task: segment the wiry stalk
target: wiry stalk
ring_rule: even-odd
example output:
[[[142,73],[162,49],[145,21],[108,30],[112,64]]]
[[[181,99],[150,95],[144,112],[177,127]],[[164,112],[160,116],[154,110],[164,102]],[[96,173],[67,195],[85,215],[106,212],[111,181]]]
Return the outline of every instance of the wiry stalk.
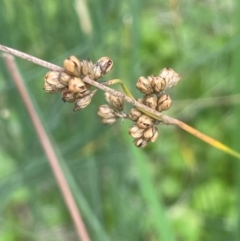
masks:
[[[133,98],[130,97],[106,86],[107,83],[103,84],[91,79],[87,75],[82,81],[111,94],[115,96],[123,98],[127,102],[135,106],[140,110],[146,114],[160,121],[164,124],[171,125],[175,125],[186,131],[212,146],[233,156],[240,159],[240,154],[227,146],[216,140],[204,134],[182,122],[178,120],[162,114],[159,112],[150,108],[147,106],[140,103]],[[34,63],[55,71],[64,71],[64,69],[58,66],[42,60],[32,56],[16,50],[2,45],[0,45],[0,50],[8,53],[22,58]]]
[[[72,218],[75,225],[79,240],[86,241],[90,241],[89,237],[83,222],[79,211],[67,182],[58,160],[57,156],[44,128],[42,125],[37,113],[32,103],[31,99],[29,95],[15,63],[14,59],[11,55],[5,54],[4,58],[7,68],[13,79],[15,83],[25,105],[38,136],[41,144],[44,150],[50,165],[51,166],[57,182]]]

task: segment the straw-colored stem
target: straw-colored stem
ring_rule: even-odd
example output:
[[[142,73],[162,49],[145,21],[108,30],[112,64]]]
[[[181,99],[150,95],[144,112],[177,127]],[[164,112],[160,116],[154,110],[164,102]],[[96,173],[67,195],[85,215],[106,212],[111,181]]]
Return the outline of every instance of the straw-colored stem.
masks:
[[[58,160],[57,156],[44,128],[41,123],[40,119],[33,105],[30,97],[22,79],[16,65],[13,57],[9,54],[5,54],[4,59],[8,70],[12,78],[15,83],[27,110],[34,127],[39,138],[40,142],[55,176],[56,180],[61,191],[66,204],[69,211],[73,220],[79,239],[83,241],[90,241],[89,237],[83,222],[79,211],[67,182]]]
[[[214,147],[231,155],[239,159],[240,159],[240,153],[237,152],[227,146],[216,140],[204,134],[192,127],[183,122],[176,119],[172,119],[172,122],[177,126],[184,130],[200,139],[205,142]]]

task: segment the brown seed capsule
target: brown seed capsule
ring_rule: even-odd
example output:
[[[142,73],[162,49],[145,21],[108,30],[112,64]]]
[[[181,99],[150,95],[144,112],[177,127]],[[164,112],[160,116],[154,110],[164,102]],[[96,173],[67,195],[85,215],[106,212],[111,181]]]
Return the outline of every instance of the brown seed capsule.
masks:
[[[172,69],[170,68],[164,68],[164,69],[160,71],[159,76],[164,79],[165,79],[166,83],[166,85],[165,89],[166,89],[170,88],[174,86],[179,82],[180,78],[181,78],[179,74]]]
[[[151,142],[155,142],[158,137],[159,134],[158,129],[154,134],[150,140]]]
[[[130,119],[134,121],[137,121],[138,119],[142,114],[140,111],[135,108],[133,108],[130,110],[129,117]]]
[[[66,90],[62,91],[62,100],[65,102],[74,102],[76,99],[76,97],[74,93],[67,91],[69,90]]]
[[[45,82],[44,89],[48,92],[54,92],[64,89],[65,87],[61,82],[60,84],[59,78],[59,74],[61,73],[54,71],[49,71],[45,76]]]
[[[134,140],[134,143],[136,147],[143,148],[147,145],[148,141],[142,138],[138,138]]]
[[[81,93],[79,92],[74,94],[76,98],[76,99],[85,97],[86,96],[90,94],[91,93],[87,88],[87,90]]]
[[[56,82],[59,83],[59,75],[60,73],[56,71],[50,71],[48,72],[47,72],[44,78],[45,80],[48,84],[56,84]]]
[[[114,107],[119,111],[122,111],[123,109],[124,99],[110,94],[107,92],[105,92],[105,97],[108,103]]]
[[[142,137],[144,129],[139,128],[137,125],[134,125],[130,127],[129,130],[129,134],[134,138],[138,138]]]
[[[98,110],[98,115],[103,118],[105,119],[114,118],[116,117],[114,110],[108,105],[101,105]]]
[[[103,57],[99,59],[94,65],[92,69],[92,78],[94,79],[98,79],[105,75],[106,74],[112,69],[113,65],[113,61],[108,57]]]
[[[75,107],[74,107],[73,111],[77,111],[83,109],[89,105],[93,96],[96,92],[98,90],[95,90],[93,91],[89,94],[82,98],[77,99],[75,103]]]
[[[169,95],[163,94],[165,95],[160,96],[158,100],[158,103],[157,110],[161,112],[162,111],[164,111],[170,108],[172,104],[172,101]]]
[[[156,110],[157,104],[157,99],[156,97],[152,95],[147,95],[149,96],[145,96],[144,101],[143,103],[147,106],[155,110]]]
[[[55,88],[54,88],[46,82],[45,81],[43,89],[47,92],[50,93],[54,93],[58,91],[60,90],[58,90]]]
[[[151,80],[142,76],[138,79],[138,80],[136,85],[137,89],[141,91],[142,93],[147,94],[151,94],[155,91],[153,91],[153,87],[151,85]]]
[[[137,122],[138,127],[144,129],[146,129],[153,125],[154,120],[150,117],[146,115],[142,114],[138,119]]]
[[[87,90],[87,88],[85,84],[80,78],[76,77],[72,77],[69,81],[68,90],[73,93],[77,93],[84,94]]]
[[[81,70],[81,76],[83,77],[87,76],[90,72],[91,73],[93,67],[93,63],[89,60],[81,60],[81,67],[82,65]]]
[[[64,72],[60,72],[59,75],[59,79],[60,83],[66,86],[68,86],[69,81],[72,77],[66,73]]]
[[[78,58],[74,56],[70,56],[69,58],[64,61],[63,66],[66,72],[71,75],[78,77],[80,77],[81,73],[81,70],[82,66],[81,62]]]
[[[148,77],[151,78],[151,84],[155,92],[158,93],[164,91],[166,87],[166,83],[165,79],[159,76],[152,76]]]
[[[143,136],[143,138],[149,141],[150,140],[153,142],[157,139],[158,135],[158,130],[156,126],[154,125],[148,128],[148,129],[144,131]]]
[[[117,120],[117,118],[115,117],[113,118],[104,118],[101,120],[103,124],[108,125],[110,125],[116,122]]]

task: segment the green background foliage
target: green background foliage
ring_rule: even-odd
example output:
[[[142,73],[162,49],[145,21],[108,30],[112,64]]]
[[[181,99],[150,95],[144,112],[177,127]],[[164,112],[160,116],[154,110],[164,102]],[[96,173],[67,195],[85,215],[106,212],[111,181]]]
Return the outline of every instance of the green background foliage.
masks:
[[[187,133],[173,126],[159,126],[159,139],[154,143],[148,145],[144,150],[135,148],[128,133],[130,121],[118,122],[112,127],[102,125],[97,114],[99,103],[105,103],[102,91],[99,90],[89,107],[77,113],[72,112],[73,105],[62,102],[60,94],[48,94],[43,91],[43,78],[47,70],[24,60],[16,59],[18,65],[39,116],[54,145],[92,240],[137,241],[141,240],[152,241],[203,241],[240,240],[240,168],[238,160],[209,146]],[[173,106],[166,114],[184,121],[199,130],[240,151],[239,145],[240,101],[239,61],[240,51],[240,6],[237,0],[222,1],[210,0],[199,1],[195,0],[144,1],[138,0],[123,1],[113,0],[73,0],[51,1],[23,0],[19,1],[2,0],[0,10],[0,43],[56,64],[61,65],[66,57],[73,55],[83,58],[89,58],[94,62],[102,56],[108,56],[114,60],[114,69],[103,79],[121,78],[137,98],[142,95],[134,88],[138,77],[156,74],[164,67],[171,67],[182,75],[182,79],[176,87],[168,91],[173,101]],[[26,240],[37,241],[48,241],[77,240],[74,227],[48,163],[24,106],[5,66],[2,59],[0,61],[0,241]]]

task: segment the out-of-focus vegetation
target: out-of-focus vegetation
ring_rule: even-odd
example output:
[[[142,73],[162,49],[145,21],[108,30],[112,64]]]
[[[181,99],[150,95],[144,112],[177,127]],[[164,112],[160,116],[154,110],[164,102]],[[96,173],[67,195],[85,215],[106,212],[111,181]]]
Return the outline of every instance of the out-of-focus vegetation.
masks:
[[[129,121],[116,123],[114,127],[103,127],[97,114],[99,103],[105,103],[103,93],[99,91],[88,108],[76,113],[72,112],[72,105],[63,103],[59,94],[48,94],[43,91],[43,77],[48,70],[23,60],[16,59],[35,106],[62,162],[71,170],[67,175],[92,240],[137,241],[141,240],[152,241],[158,240],[203,241],[240,240],[239,230],[240,204],[240,168],[237,160],[207,145],[189,134],[170,126],[160,126],[160,135],[157,142],[149,145],[143,150],[135,148],[128,133]],[[144,1],[134,0],[127,1],[109,0],[73,0],[51,1],[23,0],[19,1],[2,0],[0,10],[0,43],[54,63],[61,65],[64,58],[73,55],[95,61],[102,56],[108,56],[114,60],[114,69],[103,79],[122,78],[137,98],[140,96],[135,87],[136,79],[142,75],[157,74],[163,67],[171,67],[181,74],[182,78],[179,84],[168,92],[173,100],[173,106],[166,114],[182,120],[231,147],[239,151],[240,95],[239,67],[240,45],[240,23],[235,16],[240,16],[239,1],[195,0]],[[25,108],[5,67],[0,59],[0,241],[26,240],[37,241],[69,241],[77,239],[74,227]]]

